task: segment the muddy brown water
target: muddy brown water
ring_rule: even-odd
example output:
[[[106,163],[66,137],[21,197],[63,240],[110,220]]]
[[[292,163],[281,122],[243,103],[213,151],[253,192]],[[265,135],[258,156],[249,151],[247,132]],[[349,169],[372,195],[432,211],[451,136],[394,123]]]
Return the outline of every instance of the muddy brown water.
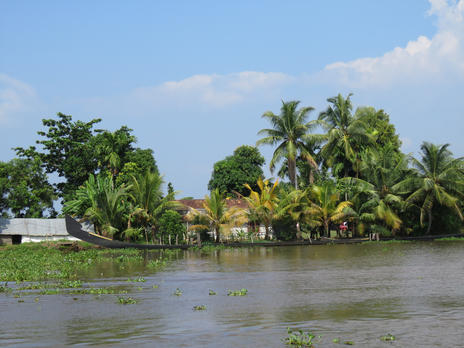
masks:
[[[40,296],[37,303],[34,296],[23,296],[21,304],[14,296],[0,294],[0,346],[41,347],[76,345],[84,346],[185,347],[284,347],[283,339],[287,336],[287,327],[302,329],[322,336],[316,347],[341,347],[331,340],[350,341],[359,347],[464,347],[464,242],[413,242],[397,244],[380,244],[247,248],[215,251],[207,254],[196,251],[179,251],[178,257],[164,271],[153,273],[146,270],[133,268],[122,273],[106,272],[102,269],[95,269],[83,277],[93,286],[121,286],[132,289],[128,295],[138,300],[138,304],[124,305],[118,304],[118,295],[56,295]],[[237,290],[246,287],[248,294],[242,297],[227,296],[227,290]],[[143,276],[147,282],[128,284],[127,277]],[[397,337],[393,343],[381,342],[380,337],[390,333]],[[193,311],[194,305],[206,305],[206,311]],[[173,295],[177,287],[183,292],[181,296]],[[210,289],[218,294],[209,296]]]

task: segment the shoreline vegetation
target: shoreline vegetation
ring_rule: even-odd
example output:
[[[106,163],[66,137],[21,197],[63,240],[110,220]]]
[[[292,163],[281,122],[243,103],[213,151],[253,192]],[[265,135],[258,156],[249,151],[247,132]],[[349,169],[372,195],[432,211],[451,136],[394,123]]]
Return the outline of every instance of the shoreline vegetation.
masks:
[[[175,198],[180,195],[169,181],[164,192],[164,179],[159,170],[151,149],[136,148],[137,139],[126,125],[113,132],[94,128],[102,119],[94,119],[89,122],[73,121],[71,116],[58,113],[57,119],[42,119],[44,130],[37,132],[41,139],[36,141],[39,147],[15,148],[18,158],[6,163],[0,162],[1,195],[0,210],[3,217],[34,218],[56,217],[58,213],[53,207],[57,200],[63,205],[62,213],[93,225],[96,234],[123,242],[165,245],[194,244],[199,246],[205,242],[253,242],[263,238],[267,240],[324,243],[325,238],[331,239],[333,230],[338,238],[349,237],[353,240],[369,237],[392,238],[427,237],[438,233],[446,235],[464,233],[464,157],[454,158],[448,144],[434,144],[424,141],[420,148],[420,159],[402,152],[400,138],[386,111],[367,106],[353,109],[351,95],[327,98],[328,107],[311,120],[312,106],[301,106],[299,101],[282,101],[280,113],[264,112],[262,117],[270,126],[259,131],[256,146],[240,145],[231,155],[214,164],[208,187],[210,193],[195,207],[182,202],[199,200]],[[275,178],[264,178],[262,166],[266,163],[257,146],[273,146],[274,152],[268,165]],[[61,178],[60,182],[52,185],[48,180],[48,174],[55,174]]]

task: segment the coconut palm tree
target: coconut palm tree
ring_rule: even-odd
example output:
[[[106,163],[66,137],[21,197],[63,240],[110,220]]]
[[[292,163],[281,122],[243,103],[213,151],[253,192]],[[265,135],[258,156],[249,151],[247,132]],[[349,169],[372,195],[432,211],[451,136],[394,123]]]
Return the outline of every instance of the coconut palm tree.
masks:
[[[340,202],[340,196],[338,191],[334,182],[330,181],[326,181],[321,185],[313,185],[309,190],[311,205],[309,209],[307,209],[308,221],[310,225],[323,227],[326,236],[329,236],[329,225],[332,223],[336,223],[342,221],[347,215],[345,212],[346,208],[350,207],[352,203],[349,201],[344,201]]]
[[[265,238],[267,241],[270,237],[270,230],[277,206],[278,202],[277,190],[278,180],[271,186],[268,180],[264,180],[259,177],[257,184],[259,191],[255,191],[247,184],[244,186],[250,190],[250,194],[246,197],[242,196],[247,203],[248,204],[249,214],[265,226]]]
[[[310,217],[310,210],[312,203],[309,197],[309,193],[310,189],[308,188],[304,190],[294,190],[290,192],[286,193],[279,203],[279,206],[277,210],[277,217],[281,218],[288,214],[296,224],[297,233],[296,235],[297,239],[302,239],[301,223],[308,221]]]
[[[371,222],[371,229],[384,234],[394,234],[401,228],[402,221],[398,214],[404,208],[404,201],[399,193],[392,188],[410,174],[407,158],[402,154],[397,152],[393,145],[386,145],[386,147],[375,150],[374,149],[361,155],[361,171],[366,180],[351,177],[342,179],[342,182],[348,185],[354,185],[355,194],[352,200],[357,209],[359,222]]]
[[[258,146],[263,144],[278,145],[273,154],[270,164],[271,173],[279,161],[283,159],[287,159],[288,167],[288,173],[290,181],[295,188],[297,187],[296,158],[301,156],[317,169],[317,165],[312,155],[306,148],[304,141],[309,140],[312,136],[307,133],[317,125],[317,121],[306,122],[309,114],[315,108],[311,107],[304,107],[298,110],[299,101],[292,101],[286,102],[282,101],[282,105],[280,115],[276,115],[270,111],[265,112],[262,117],[268,119],[271,123],[273,128],[260,130],[258,134],[266,136],[256,142]]]
[[[162,213],[167,210],[176,208],[179,204],[174,201],[175,192],[171,192],[164,197],[161,188],[164,182],[161,176],[156,172],[151,172],[147,170],[144,174],[140,174],[137,176],[132,176],[132,183],[130,191],[131,195],[131,199],[133,206],[132,215],[139,220],[138,223],[144,226],[145,236],[148,243],[148,234],[151,229],[153,241],[157,222]]]
[[[325,112],[320,113],[319,118],[320,123],[327,132],[327,143],[322,147],[321,152],[322,157],[326,160],[326,163],[336,171],[340,170],[342,165],[344,173],[343,177],[348,177],[350,174],[350,170],[354,170],[357,174],[359,170],[357,167],[359,160],[359,154],[362,147],[372,142],[373,138],[366,130],[366,125],[361,119],[353,117],[351,113],[352,109],[352,104],[350,98],[352,94],[349,94],[346,99],[339,93],[338,96],[327,99],[330,104]]]
[[[194,210],[192,216],[201,215],[205,218],[209,225],[203,225],[199,224],[189,228],[195,230],[208,227],[215,233],[216,238],[216,242],[220,243],[222,230],[231,226],[243,224],[245,221],[245,215],[243,209],[236,207],[227,207],[227,199],[223,193],[219,191],[219,187],[210,192],[210,196],[206,195],[203,204],[204,213]]]
[[[420,161],[412,157],[412,163],[417,172],[417,176],[413,176],[406,179],[394,186],[396,190],[410,193],[405,202],[416,204],[420,209],[420,222],[422,226],[426,215],[428,217],[428,221],[426,234],[430,234],[432,223],[432,214],[434,206],[437,204],[448,207],[454,210],[462,221],[463,215],[458,201],[464,199],[464,167],[463,163],[464,157],[453,159],[452,154],[448,149],[449,144],[439,145],[424,142],[421,146],[422,157]]]
[[[90,175],[88,180],[76,192],[76,199],[66,202],[63,211],[67,214],[81,217],[82,221],[88,221],[93,223],[97,232],[106,235],[113,236],[123,231],[125,225],[127,209],[127,200],[129,196],[128,190],[131,188],[123,185],[118,187],[114,187],[111,177],[103,175]]]
[[[130,135],[131,129],[124,126],[114,132],[105,131],[97,136],[95,140],[95,148],[97,156],[100,158],[99,163],[100,166],[105,166],[112,174],[115,178],[122,166],[122,158],[126,152],[133,150],[131,145],[136,139],[134,136]]]

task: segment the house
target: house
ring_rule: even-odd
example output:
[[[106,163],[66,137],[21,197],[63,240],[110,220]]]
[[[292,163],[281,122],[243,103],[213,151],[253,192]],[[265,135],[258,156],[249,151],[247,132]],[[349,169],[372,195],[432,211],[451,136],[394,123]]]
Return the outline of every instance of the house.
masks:
[[[79,240],[69,235],[67,232],[64,218],[54,219],[22,218],[5,219],[1,217],[0,222],[0,245],[4,245],[19,244],[27,242],[33,242],[54,241],[61,240],[76,241]]]

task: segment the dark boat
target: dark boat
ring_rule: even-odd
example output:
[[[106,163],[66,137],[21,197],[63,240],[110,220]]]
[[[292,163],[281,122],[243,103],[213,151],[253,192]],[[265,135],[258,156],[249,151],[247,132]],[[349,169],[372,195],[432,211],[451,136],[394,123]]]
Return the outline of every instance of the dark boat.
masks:
[[[123,242],[114,240],[98,235],[94,233],[83,230],[81,224],[70,216],[66,215],[65,219],[67,232],[72,236],[83,241],[107,248],[125,248],[148,249],[188,249],[189,245],[164,245],[142,244]]]

